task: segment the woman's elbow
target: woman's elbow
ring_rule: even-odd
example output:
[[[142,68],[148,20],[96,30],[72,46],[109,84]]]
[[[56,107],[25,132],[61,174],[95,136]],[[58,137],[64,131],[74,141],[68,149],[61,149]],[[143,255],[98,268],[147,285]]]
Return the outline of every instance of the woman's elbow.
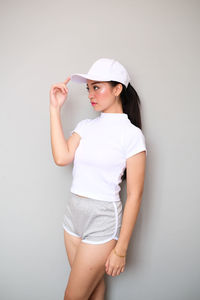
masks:
[[[73,160],[73,158],[72,160],[69,156],[68,158],[59,158],[55,159],[54,157],[54,160],[55,164],[59,166],[65,166],[70,164]]]

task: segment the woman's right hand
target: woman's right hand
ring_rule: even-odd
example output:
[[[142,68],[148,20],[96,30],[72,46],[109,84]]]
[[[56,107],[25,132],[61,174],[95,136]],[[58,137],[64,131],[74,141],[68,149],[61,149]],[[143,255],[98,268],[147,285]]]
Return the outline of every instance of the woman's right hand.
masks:
[[[50,91],[50,106],[60,109],[61,107],[64,103],[67,98],[68,92],[68,87],[67,89],[66,85],[71,79],[69,76],[65,81],[57,84],[52,85]]]

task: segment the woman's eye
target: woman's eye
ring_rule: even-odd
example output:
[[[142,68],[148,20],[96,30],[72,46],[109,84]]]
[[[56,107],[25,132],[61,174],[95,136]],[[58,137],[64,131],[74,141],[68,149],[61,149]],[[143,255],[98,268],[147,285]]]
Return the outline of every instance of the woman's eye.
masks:
[[[96,86],[94,86],[93,85],[94,91],[96,87],[98,89],[100,87]],[[86,88],[86,89],[89,93],[89,88],[87,87]]]

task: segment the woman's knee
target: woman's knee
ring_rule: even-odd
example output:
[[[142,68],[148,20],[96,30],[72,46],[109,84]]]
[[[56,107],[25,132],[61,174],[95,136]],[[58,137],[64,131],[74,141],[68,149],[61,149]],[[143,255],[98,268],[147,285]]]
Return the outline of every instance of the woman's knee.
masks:
[[[92,293],[88,300],[95,300],[104,299],[105,289],[106,291],[106,286],[104,276],[103,276],[98,283]]]

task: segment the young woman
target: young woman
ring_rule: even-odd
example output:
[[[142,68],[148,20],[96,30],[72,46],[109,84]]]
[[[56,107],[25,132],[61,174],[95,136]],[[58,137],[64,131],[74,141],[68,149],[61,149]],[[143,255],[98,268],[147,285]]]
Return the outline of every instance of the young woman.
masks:
[[[104,274],[112,276],[120,275],[125,269],[127,250],[139,210],[142,197],[145,173],[145,168],[147,151],[144,136],[141,129],[140,100],[135,90],[131,84],[128,72],[118,61],[106,58],[100,58],[92,66],[87,74],[73,74],[63,82],[51,86],[50,94],[50,112],[52,153],[55,163],[60,166],[65,166],[74,161],[73,170],[73,180],[63,222],[65,246],[71,269],[65,293],[64,300],[87,300],[103,300],[105,292]],[[70,80],[81,83],[85,83],[89,99],[95,111],[100,112],[99,116],[93,119],[89,118],[79,121],[67,140],[65,139],[60,118],[60,110],[68,94],[67,84]],[[120,188],[119,184],[126,178],[127,188],[127,198],[122,212],[122,204],[119,194]]]

